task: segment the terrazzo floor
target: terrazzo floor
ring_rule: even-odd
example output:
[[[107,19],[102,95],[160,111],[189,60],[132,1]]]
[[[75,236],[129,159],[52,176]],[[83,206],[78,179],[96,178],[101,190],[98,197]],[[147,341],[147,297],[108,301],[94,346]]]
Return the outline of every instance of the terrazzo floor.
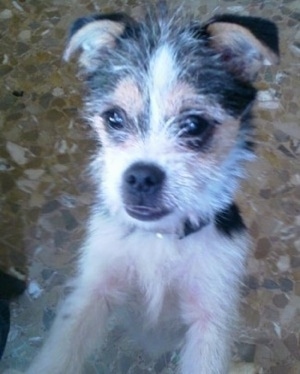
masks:
[[[61,59],[67,28],[76,17],[95,12],[117,10],[134,11],[139,2],[134,1],[34,0],[0,0],[0,111],[0,268],[9,273],[28,280],[28,289],[22,297],[12,303],[12,325],[6,350],[0,365],[0,373],[10,366],[21,369],[26,367],[42,342],[53,319],[57,304],[64,294],[64,284],[71,275],[85,229],[85,224],[92,201],[92,190],[85,174],[85,168],[95,145],[89,129],[80,118],[81,103],[78,82],[74,76],[74,66],[62,64]],[[245,219],[255,242],[249,262],[242,302],[242,320],[234,352],[235,360],[255,362],[258,374],[300,374],[300,101],[300,0],[279,0],[261,1],[191,0],[183,3],[192,7],[205,20],[212,14],[225,11],[266,17],[278,23],[281,39],[281,62],[279,66],[265,69],[257,83],[260,93],[256,111],[258,128],[258,160],[249,167],[249,180],[244,183],[238,198]],[[84,374],[126,373],[131,374],[157,373],[172,374],[177,357],[170,354],[154,362],[131,350],[125,341],[119,338],[119,332],[114,330],[103,353],[87,363]]]

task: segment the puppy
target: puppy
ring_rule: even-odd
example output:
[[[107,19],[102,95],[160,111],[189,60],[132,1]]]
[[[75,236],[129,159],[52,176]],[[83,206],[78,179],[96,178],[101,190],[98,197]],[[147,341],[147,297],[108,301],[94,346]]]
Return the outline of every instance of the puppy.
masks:
[[[180,14],[169,14],[162,5],[155,10],[150,9],[143,20],[138,21],[125,14],[102,14],[78,19],[73,25],[64,57],[67,62],[75,53],[86,82],[85,115],[92,126],[100,145],[91,167],[93,178],[97,186],[97,203],[89,221],[88,235],[82,248],[74,289],[59,312],[45,345],[26,373],[31,374],[81,374],[84,360],[105,337],[109,320],[113,318],[127,329],[129,336],[146,351],[155,355],[174,349],[180,349],[179,374],[227,374],[229,369],[232,332],[236,321],[240,288],[250,243],[247,231],[233,199],[240,180],[244,175],[244,164],[253,158],[253,131],[251,110],[257,93],[252,83],[262,65],[278,63],[278,40],[276,26],[268,20],[234,15],[218,15],[204,23]]]

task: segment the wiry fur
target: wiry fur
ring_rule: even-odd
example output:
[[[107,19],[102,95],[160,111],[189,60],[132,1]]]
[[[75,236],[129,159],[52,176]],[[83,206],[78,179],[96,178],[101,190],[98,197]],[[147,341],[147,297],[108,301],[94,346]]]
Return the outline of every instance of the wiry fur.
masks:
[[[178,372],[182,374],[226,374],[229,369],[232,330],[237,314],[240,284],[243,276],[249,244],[249,239],[237,209],[233,204],[233,197],[240,179],[244,175],[243,164],[253,157],[252,148],[251,108],[256,93],[250,82],[262,62],[274,55],[265,39],[259,40],[259,29],[253,36],[247,27],[248,18],[224,17],[228,34],[234,27],[234,41],[219,32],[218,18],[204,25],[195,20],[181,19],[177,16],[169,18],[150,12],[142,24],[124,15],[98,16],[79,20],[74,25],[65,57],[69,57],[80,48],[80,63],[87,80],[89,91],[85,103],[85,112],[101,144],[92,166],[92,173],[97,185],[98,203],[91,217],[86,242],[83,247],[74,289],[59,312],[47,342],[27,373],[32,374],[80,374],[83,361],[98,341],[103,340],[109,318],[113,316],[127,328],[129,334],[146,350],[153,354],[176,348],[181,349]],[[246,60],[239,50],[245,41],[249,50]],[[140,177],[142,181],[138,188],[135,183]],[[256,25],[265,21],[257,19]],[[205,130],[199,130],[198,126],[204,126]]]

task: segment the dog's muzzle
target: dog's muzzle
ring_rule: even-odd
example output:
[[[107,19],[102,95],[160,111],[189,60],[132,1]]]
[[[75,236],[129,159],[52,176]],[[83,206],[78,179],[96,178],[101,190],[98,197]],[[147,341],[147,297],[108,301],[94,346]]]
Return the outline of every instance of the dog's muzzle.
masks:
[[[159,219],[168,214],[171,211],[162,205],[162,191],[166,176],[163,170],[156,165],[151,163],[138,162],[130,166],[125,172],[123,176],[122,192],[123,200],[126,212],[133,218],[144,221],[150,221]]]

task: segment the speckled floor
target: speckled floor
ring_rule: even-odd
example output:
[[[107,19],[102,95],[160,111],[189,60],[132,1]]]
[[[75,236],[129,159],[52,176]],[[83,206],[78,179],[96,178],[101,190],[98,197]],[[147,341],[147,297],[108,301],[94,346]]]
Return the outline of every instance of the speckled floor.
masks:
[[[12,304],[13,321],[6,352],[0,364],[0,372],[11,365],[17,368],[25,367],[41,344],[55,314],[56,305],[64,293],[63,285],[72,273],[92,200],[92,194],[84,170],[94,146],[89,130],[79,118],[80,99],[78,83],[75,79],[73,67],[62,65],[61,57],[67,28],[74,18],[85,14],[116,9],[133,10],[138,2],[115,0],[113,7],[109,1],[68,0],[0,0],[0,30],[1,34],[0,65],[1,86],[0,97],[0,203],[1,209],[0,242],[0,267],[8,273],[28,276],[29,284],[27,292]],[[205,20],[209,14],[225,11],[264,16],[276,21],[280,29],[282,57],[280,67],[266,68],[257,84],[261,90],[257,107],[258,139],[258,161],[249,167],[250,178],[244,185],[238,199],[255,242],[248,268],[248,274],[242,302],[242,320],[234,356],[237,360],[256,362],[259,374],[300,374],[300,104],[300,0],[245,1],[207,0],[185,1],[194,7]],[[85,374],[131,373],[171,373],[177,355],[164,357],[156,363],[131,351],[126,342],[120,341],[116,330],[111,336],[103,354],[87,364]]]

